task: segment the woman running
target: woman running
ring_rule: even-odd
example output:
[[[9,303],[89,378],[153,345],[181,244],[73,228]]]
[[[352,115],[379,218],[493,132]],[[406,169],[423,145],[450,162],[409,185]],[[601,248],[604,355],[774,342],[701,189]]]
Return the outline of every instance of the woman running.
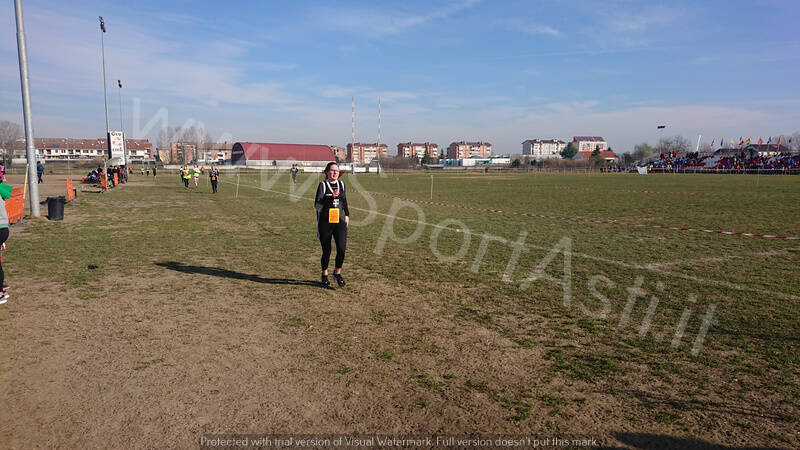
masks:
[[[321,282],[324,287],[331,287],[328,275],[328,268],[331,252],[331,236],[336,244],[336,250],[335,267],[333,276],[340,287],[347,285],[341,275],[342,267],[345,255],[347,232],[349,224],[349,212],[345,192],[345,184],[339,179],[339,167],[335,162],[331,162],[326,165],[325,171],[326,179],[319,184],[315,199],[315,208],[317,212],[318,226],[318,235],[322,248],[321,266],[322,270]]]
[[[185,188],[189,188],[189,181],[191,177],[189,170],[186,166],[182,166],[181,171],[180,170],[181,175]]]
[[[216,168],[216,167],[212,165],[210,170],[209,172],[209,176],[212,188],[212,193],[216,194],[218,190],[218,182],[219,172]]]
[[[200,174],[200,169],[195,164],[193,171],[193,175],[195,188],[198,188],[199,184],[198,185]]]

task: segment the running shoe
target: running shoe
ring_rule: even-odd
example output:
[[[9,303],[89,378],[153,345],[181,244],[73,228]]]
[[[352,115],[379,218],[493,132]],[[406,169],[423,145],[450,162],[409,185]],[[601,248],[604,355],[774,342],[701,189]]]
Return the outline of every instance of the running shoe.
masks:
[[[0,304],[3,304],[7,302],[9,297],[8,293],[4,292],[3,291],[1,295],[0,293]]]
[[[322,275],[321,278],[321,283],[323,287],[329,288],[331,284],[330,283],[328,275]]]
[[[334,273],[333,275],[339,287],[345,287],[346,285],[346,283],[341,275],[341,274]]]

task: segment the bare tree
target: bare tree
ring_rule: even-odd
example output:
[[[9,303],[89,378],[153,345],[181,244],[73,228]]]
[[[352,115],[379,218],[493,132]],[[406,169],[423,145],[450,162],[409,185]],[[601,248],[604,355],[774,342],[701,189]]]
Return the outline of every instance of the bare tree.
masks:
[[[634,151],[632,155],[634,160],[640,161],[648,159],[655,155],[656,151],[653,147],[648,144],[643,142],[643,143],[638,144],[634,147]]]
[[[688,139],[679,135],[671,137],[664,137],[660,139],[655,149],[659,153],[666,153],[670,152],[681,153],[687,153],[691,148],[691,144]]]
[[[23,136],[20,125],[16,123],[8,121],[0,121],[0,149],[2,149],[2,158],[6,159],[13,156],[14,143]]]
[[[792,134],[790,143],[788,138],[787,140],[786,145],[791,151],[800,151],[800,132],[796,132]]]

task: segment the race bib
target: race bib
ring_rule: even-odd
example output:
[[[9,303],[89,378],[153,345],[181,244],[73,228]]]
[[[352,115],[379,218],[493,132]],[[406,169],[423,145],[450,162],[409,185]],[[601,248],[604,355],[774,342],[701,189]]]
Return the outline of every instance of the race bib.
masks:
[[[339,222],[339,208],[330,208],[329,210],[329,214],[328,223],[334,224],[338,224]]]

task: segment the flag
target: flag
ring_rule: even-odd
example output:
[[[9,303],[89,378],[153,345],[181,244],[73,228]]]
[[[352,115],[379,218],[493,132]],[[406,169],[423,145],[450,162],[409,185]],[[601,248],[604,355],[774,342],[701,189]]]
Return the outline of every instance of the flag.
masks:
[[[778,136],[780,137],[778,138],[776,146],[779,148],[780,146],[780,144],[782,136]]]
[[[719,145],[722,146],[724,145],[724,138],[721,138],[719,141]]]
[[[730,145],[732,146],[736,144],[734,144],[734,140],[732,137],[730,140]]]
[[[761,137],[759,137],[758,144],[758,145],[762,145],[763,142]]]
[[[744,144],[743,136],[742,138],[740,135],[740,139],[739,144],[740,146]]]
[[[712,149],[714,146],[715,142],[716,141],[712,140],[711,147]]]
[[[749,136],[747,140],[746,140],[744,145],[746,145],[744,146],[750,145],[751,139]]]
[[[771,138],[772,140],[771,136],[770,136],[767,142],[767,145],[771,144]]]

